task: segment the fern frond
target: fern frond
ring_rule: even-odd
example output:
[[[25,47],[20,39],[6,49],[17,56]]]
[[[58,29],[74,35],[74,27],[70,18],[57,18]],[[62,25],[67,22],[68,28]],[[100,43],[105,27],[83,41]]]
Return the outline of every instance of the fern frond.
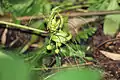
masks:
[[[82,40],[86,41],[87,39],[95,33],[96,29],[97,28],[91,27],[87,28],[82,30],[84,31],[81,31],[78,33],[73,41],[77,40],[75,41],[80,42]]]

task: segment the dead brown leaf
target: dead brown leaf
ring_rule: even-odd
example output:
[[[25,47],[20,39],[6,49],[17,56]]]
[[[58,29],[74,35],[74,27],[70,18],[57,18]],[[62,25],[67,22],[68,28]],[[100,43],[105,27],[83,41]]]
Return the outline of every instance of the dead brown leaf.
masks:
[[[101,53],[107,57],[113,60],[120,60],[120,54],[114,53],[109,52],[100,50]]]

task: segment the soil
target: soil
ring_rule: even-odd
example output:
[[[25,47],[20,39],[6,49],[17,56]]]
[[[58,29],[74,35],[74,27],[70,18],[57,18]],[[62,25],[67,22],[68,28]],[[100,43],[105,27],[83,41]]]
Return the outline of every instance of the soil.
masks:
[[[104,35],[102,26],[100,26],[102,25],[98,26],[97,32],[95,34],[92,38],[92,46],[94,46],[94,51],[93,49],[94,54],[93,55],[96,60],[97,60],[97,64],[95,65],[98,65],[102,67],[105,71],[105,72],[104,76],[105,80],[120,80],[120,60],[113,60],[103,55],[100,51],[101,50],[112,52],[120,54],[120,48],[119,50],[120,46],[120,40],[116,40],[119,38],[119,32],[116,33],[115,37],[111,37],[106,35]]]

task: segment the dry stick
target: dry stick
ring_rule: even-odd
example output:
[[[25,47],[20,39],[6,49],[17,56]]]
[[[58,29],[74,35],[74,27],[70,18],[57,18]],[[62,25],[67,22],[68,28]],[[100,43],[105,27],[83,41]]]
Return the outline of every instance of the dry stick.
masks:
[[[120,10],[110,10],[108,11],[98,11],[84,12],[80,12],[66,13],[62,13],[61,12],[62,16],[74,17],[81,16],[95,16],[99,15],[97,16],[104,15],[116,14],[120,14]],[[24,17],[19,17],[16,19],[20,20],[24,20],[22,21],[26,20],[30,20],[31,18],[31,16],[28,16]],[[38,19],[42,19],[46,17],[41,16],[33,16],[32,19],[36,19],[37,20]],[[47,17],[49,16],[45,16]]]
[[[113,60],[115,61],[110,61],[106,63],[102,63],[103,65],[110,64],[119,64],[120,62],[120,60]]]
[[[65,13],[64,12],[60,14],[62,14],[62,16],[74,17],[81,16],[94,16],[107,15],[116,14],[120,14],[120,10],[110,10],[108,11],[98,11],[84,12],[79,12]],[[39,16],[41,15],[37,16],[30,16],[18,17],[17,20],[26,21],[30,20],[31,18],[32,17],[32,20],[35,20],[47,18],[50,16],[46,15],[48,16]],[[12,19],[8,18],[5,19],[3,18],[4,19],[0,18],[1,21],[5,21],[12,22]]]
[[[62,16],[74,17],[81,16],[94,16],[107,15],[116,14],[120,14],[120,10],[110,10],[108,11],[98,11],[84,12],[79,12],[65,13],[64,12],[60,14],[62,14]],[[44,19],[46,17],[46,18],[50,17],[48,15],[46,16],[39,16],[41,15],[37,16],[30,16],[18,17],[17,20],[26,21],[30,20],[31,18],[32,17],[32,20]],[[12,19],[8,18],[4,19],[5,18],[1,19],[3,18],[0,19],[1,21],[5,21],[12,22]]]
[[[113,39],[107,40],[102,43],[96,47],[97,49],[100,48],[100,47],[108,42],[119,40],[120,40],[120,38],[117,38]]]
[[[74,17],[81,16],[94,16],[107,15],[116,14],[120,14],[120,10],[110,10],[108,11],[97,11],[85,12],[76,12],[68,14],[64,14],[66,13],[62,14],[64,16]]]
[[[45,68],[32,68],[32,70],[40,70],[53,69],[60,69],[71,68],[78,67],[78,65],[72,65],[72,67],[70,66],[62,67],[64,66],[58,67],[53,67],[49,68],[51,67]],[[92,66],[90,65],[96,66],[92,63],[87,63],[83,64],[79,64],[79,66],[82,66],[80,67],[85,66]]]

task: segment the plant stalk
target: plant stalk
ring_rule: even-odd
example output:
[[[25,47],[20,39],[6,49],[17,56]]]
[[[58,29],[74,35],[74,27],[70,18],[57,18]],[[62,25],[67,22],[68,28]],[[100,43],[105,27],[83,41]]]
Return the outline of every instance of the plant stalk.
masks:
[[[1,24],[11,25],[7,27],[13,27],[17,28],[22,29],[30,30],[37,34],[44,33],[46,34],[48,32],[41,30],[30,27],[21,25],[8,22],[2,21],[0,21],[0,25]]]

